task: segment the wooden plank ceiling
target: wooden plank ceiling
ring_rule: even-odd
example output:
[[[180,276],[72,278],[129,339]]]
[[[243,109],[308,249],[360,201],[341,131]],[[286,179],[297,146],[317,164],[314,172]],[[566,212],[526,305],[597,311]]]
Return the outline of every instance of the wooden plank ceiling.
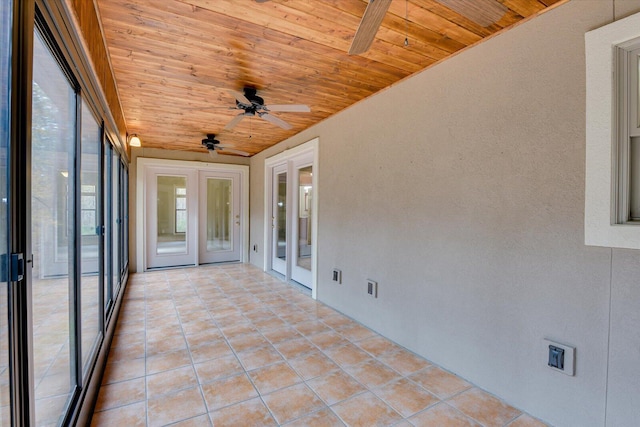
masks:
[[[466,1],[452,0],[393,0],[370,50],[363,55],[351,56],[347,53],[367,4],[366,0],[274,0],[263,2],[246,0],[97,0],[104,32],[129,134],[139,134],[144,147],[206,152],[200,143],[207,133],[216,133],[222,144],[255,154],[299,132],[394,83],[454,53],[543,10],[563,0],[493,0],[507,7],[506,13],[496,23],[483,27],[442,4],[461,10]],[[255,87],[266,104],[307,104],[311,109],[310,113],[272,113],[294,126],[288,131],[257,117],[245,118],[233,129],[225,131],[225,127],[240,111],[228,109],[236,104],[229,90],[241,91],[246,86]]]

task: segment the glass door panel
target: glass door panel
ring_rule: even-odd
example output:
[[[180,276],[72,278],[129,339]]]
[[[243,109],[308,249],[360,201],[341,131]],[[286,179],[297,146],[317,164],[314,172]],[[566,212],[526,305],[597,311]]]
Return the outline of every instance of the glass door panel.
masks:
[[[199,208],[200,212],[199,263],[205,263],[237,261],[241,260],[240,229],[240,174],[236,173],[200,171],[200,187]]]
[[[100,238],[98,234],[99,216],[99,198],[101,197],[99,184],[101,136],[101,129],[85,102],[83,102],[81,127],[82,131],[81,146],[80,228],[81,234],[80,242],[81,270],[80,280],[81,322],[81,346],[83,371],[85,374],[97,342],[101,335],[99,300],[100,278],[99,250]]]
[[[120,277],[120,255],[121,245],[119,240],[121,219],[120,216],[120,182],[119,178],[120,162],[118,153],[115,149],[111,151],[111,184],[112,188],[111,209],[111,224],[112,274],[112,286],[113,298],[117,299],[118,294],[121,282]]]
[[[8,211],[8,147],[10,135],[10,117],[9,113],[10,103],[10,90],[11,84],[9,71],[10,67],[12,7],[12,2],[0,1],[0,8],[0,202],[0,252],[0,256],[6,257],[8,253],[7,215]],[[9,336],[8,283],[0,281],[0,426],[10,426],[11,421],[10,404],[10,393]]]
[[[146,193],[146,205],[147,267],[151,268],[190,265],[196,264],[196,235],[197,227],[195,223],[197,219],[197,175],[195,171],[188,171],[184,173],[174,174],[167,168],[148,168],[146,176],[148,187]]]
[[[111,170],[112,164],[111,160],[113,148],[108,140],[105,144],[105,152],[103,161],[104,179],[104,196],[103,200],[104,212],[104,257],[103,261],[104,279],[104,304],[106,317],[108,317],[113,299],[113,292],[112,294],[113,284],[112,259],[113,247],[112,231],[113,225],[113,211],[111,207],[113,190],[113,183],[110,178],[112,174]]]
[[[187,252],[187,221],[188,217],[187,212],[187,182],[186,177],[162,176],[157,176],[157,208],[156,212],[157,230],[157,238],[155,250],[157,255],[184,254]]]
[[[73,265],[74,253],[74,158],[76,111],[76,95],[63,72],[36,31],[34,45],[32,99],[33,117],[32,121],[31,208],[31,236],[34,259],[32,285],[33,358],[36,426],[58,424],[64,414],[76,382],[72,344],[70,314],[73,310],[73,271],[68,268]]]
[[[312,211],[312,167],[310,166],[298,170],[299,175],[297,229],[297,254],[296,265],[306,270],[311,270],[311,259],[312,237],[311,233]]]
[[[232,187],[231,180],[210,178],[206,180],[207,201],[206,226],[206,248],[207,252],[226,251],[233,249],[233,243],[232,239],[233,231],[232,222],[233,224],[232,199]]]
[[[284,275],[287,275],[286,267],[287,257],[287,178],[286,165],[284,165],[284,170],[278,168],[274,168],[273,199],[273,218],[273,234],[272,263],[272,269]]]
[[[312,279],[311,273],[312,267],[311,263],[312,241],[312,221],[313,213],[312,209],[313,187],[313,177],[312,166],[307,166],[297,169],[297,188],[293,195],[295,212],[292,214],[295,221],[293,225],[293,239],[295,243],[293,250],[293,257],[294,263],[292,267],[291,275],[292,279],[310,288]]]

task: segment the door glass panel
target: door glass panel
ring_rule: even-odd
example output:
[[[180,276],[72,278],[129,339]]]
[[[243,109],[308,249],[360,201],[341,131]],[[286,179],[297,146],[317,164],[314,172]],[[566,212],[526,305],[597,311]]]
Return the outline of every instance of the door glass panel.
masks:
[[[8,253],[7,220],[8,201],[7,196],[7,175],[9,132],[10,117],[9,113],[10,97],[10,78],[9,71],[10,67],[11,29],[11,21],[12,17],[11,2],[1,1],[0,6],[0,256],[4,256]],[[8,295],[7,282],[0,282],[0,426],[10,426],[10,419],[9,360],[8,307]]]
[[[186,177],[158,175],[157,178],[157,243],[156,252],[158,255],[163,254],[183,254],[187,252],[187,242],[186,238],[188,225],[187,221],[188,217],[187,206],[187,181]]]
[[[104,221],[105,228],[104,235],[104,251],[105,255],[103,260],[104,266],[104,292],[105,314],[112,301],[112,273],[111,269],[112,263],[112,222],[113,224],[111,202],[112,188],[112,180],[108,178],[111,176],[111,165],[112,147],[108,142],[105,147],[104,166],[105,175],[104,196],[103,203],[105,216]]]
[[[127,169],[123,169],[123,237],[123,261],[123,270],[126,271],[128,267],[129,245],[129,189],[128,185],[129,181],[129,175]]]
[[[100,335],[99,310],[99,237],[97,233],[99,211],[98,210],[100,193],[98,180],[99,170],[101,139],[101,129],[86,104],[83,101],[81,127],[82,131],[81,146],[81,199],[80,203],[81,245],[81,300],[81,343],[83,370],[85,374],[96,342]]]
[[[119,156],[116,150],[112,150],[111,163],[111,173],[112,189],[111,208],[112,212],[111,223],[112,275],[112,284],[113,300],[117,299],[118,292],[120,287],[120,267],[119,263],[120,251],[121,246],[119,241],[120,223],[120,190],[119,171],[120,161]]]
[[[76,96],[66,77],[36,31],[34,39],[32,99],[32,143],[31,186],[32,195],[31,236],[34,259],[32,285],[33,357],[36,425],[58,425],[76,382],[70,348],[70,318],[73,282],[73,270],[68,270],[73,261],[74,223],[73,207],[74,183],[74,151],[76,108]]]
[[[629,214],[630,220],[636,221],[640,220],[640,137],[630,137],[629,154],[629,192],[630,190],[629,205],[630,210]]]
[[[635,56],[635,68],[634,72],[636,80],[637,93],[635,95],[636,98],[635,103],[638,117],[637,118],[636,127],[640,127],[640,56]],[[631,97],[635,96],[632,93]]]
[[[298,170],[299,176],[299,184],[298,195],[299,199],[297,228],[298,226],[298,254],[297,265],[307,270],[311,270],[311,256],[312,240],[311,232],[312,210],[312,165]]]
[[[277,205],[275,209],[276,214],[274,219],[276,230],[276,255],[280,260],[286,260],[286,244],[287,242],[286,227],[287,180],[287,172],[282,172],[277,175],[276,184],[277,182]]]
[[[232,214],[232,181],[228,179],[223,179],[209,178],[207,181],[207,236],[207,252],[210,252],[233,249],[232,240],[233,221]]]

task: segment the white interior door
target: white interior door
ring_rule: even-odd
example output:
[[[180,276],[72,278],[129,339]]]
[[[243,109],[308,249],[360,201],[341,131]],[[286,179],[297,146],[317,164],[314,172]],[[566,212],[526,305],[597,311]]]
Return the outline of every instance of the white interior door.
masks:
[[[153,268],[196,264],[197,216],[197,172],[189,170],[185,171],[169,168],[148,168],[146,177],[147,187],[146,213],[147,259],[147,268]]]
[[[272,269],[286,277],[287,275],[287,263],[289,250],[288,245],[288,230],[287,205],[288,199],[287,195],[288,191],[288,182],[287,163],[273,168],[272,199],[272,233],[271,261]]]
[[[241,259],[241,180],[240,173],[201,171],[199,179],[199,263],[208,263],[238,261]]]

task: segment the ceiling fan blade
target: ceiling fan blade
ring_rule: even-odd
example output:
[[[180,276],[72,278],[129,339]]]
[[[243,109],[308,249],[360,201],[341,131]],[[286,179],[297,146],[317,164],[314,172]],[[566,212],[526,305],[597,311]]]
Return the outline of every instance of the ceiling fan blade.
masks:
[[[508,9],[508,8],[496,0],[434,0],[437,2],[465,17],[483,27],[487,27],[497,22],[504,16]]]
[[[363,16],[352,42],[349,52],[350,55],[354,55],[363,53],[367,51],[371,45],[386,13],[391,3],[391,0],[369,0],[369,2]]]
[[[241,113],[232,119],[224,128],[225,130],[229,130],[233,128],[245,117],[246,113]]]
[[[267,113],[263,113],[258,116],[261,118],[284,129],[288,130],[292,128],[292,126],[288,123],[283,120],[276,117]]]
[[[230,90],[228,92],[239,102],[243,104],[251,106],[252,104],[245,96],[245,95],[239,92]]]
[[[287,105],[273,105],[265,106],[266,111],[283,112],[311,112],[310,108],[306,105],[285,104]]]
[[[251,154],[247,152],[240,150],[233,149],[226,146],[218,145],[222,150],[221,149],[221,153],[225,153],[226,152],[240,155],[245,156],[250,156]]]

